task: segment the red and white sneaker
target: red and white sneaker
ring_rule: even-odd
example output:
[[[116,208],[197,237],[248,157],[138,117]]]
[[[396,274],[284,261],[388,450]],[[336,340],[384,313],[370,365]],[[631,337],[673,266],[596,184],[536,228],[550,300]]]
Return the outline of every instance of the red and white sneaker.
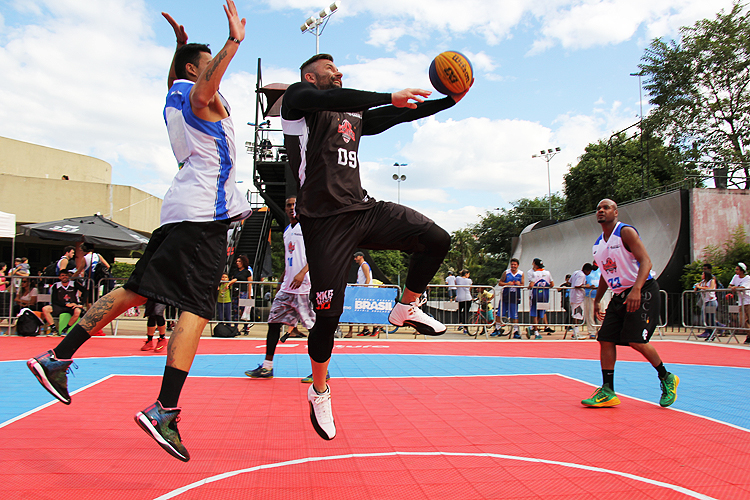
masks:
[[[447,327],[419,309],[427,300],[422,298],[410,304],[405,304],[398,302],[389,314],[389,322],[397,327],[410,326],[416,329],[420,334],[434,336],[445,334]]]

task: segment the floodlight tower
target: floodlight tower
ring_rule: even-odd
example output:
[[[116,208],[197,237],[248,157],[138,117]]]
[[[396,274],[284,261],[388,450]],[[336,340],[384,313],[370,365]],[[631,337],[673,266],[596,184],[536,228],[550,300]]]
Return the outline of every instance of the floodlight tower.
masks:
[[[397,203],[400,204],[400,186],[401,182],[405,181],[407,177],[404,175],[400,174],[400,168],[403,166],[407,166],[407,164],[401,164],[396,162],[393,166],[398,167],[398,174],[393,174],[392,176],[393,180],[397,181],[398,185]]]
[[[313,16],[307,19],[300,28],[302,33],[310,32],[314,34],[316,39],[316,54],[320,54],[319,47],[319,37],[321,34],[331,16],[337,11],[340,5],[340,0],[336,0],[327,7],[321,10],[317,16]]]
[[[549,211],[550,221],[552,218],[551,187],[550,174],[550,169],[549,165],[550,161],[555,155],[561,151],[561,147],[555,147],[554,150],[550,148],[546,150],[541,150],[539,154],[533,154],[531,158],[543,158],[546,160],[548,177],[548,191]]]

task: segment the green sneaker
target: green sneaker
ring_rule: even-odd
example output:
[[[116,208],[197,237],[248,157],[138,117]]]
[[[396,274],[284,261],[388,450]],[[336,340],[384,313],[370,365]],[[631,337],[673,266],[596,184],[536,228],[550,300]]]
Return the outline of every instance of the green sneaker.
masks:
[[[679,377],[671,373],[669,373],[665,379],[659,381],[662,389],[662,394],[660,400],[660,406],[667,407],[674,403],[676,399],[676,391],[680,381]]]
[[[245,375],[252,378],[261,379],[273,379],[273,369],[267,369],[260,365],[255,369],[246,371]]]
[[[301,379],[301,383],[308,383],[312,384],[313,382],[313,378],[312,374],[308,375],[308,376]],[[328,371],[326,374],[326,381],[330,380],[330,375]]]
[[[620,401],[613,390],[608,386],[604,385],[604,386],[597,388],[590,398],[585,399],[580,402],[585,406],[592,407],[612,407],[620,404]]]

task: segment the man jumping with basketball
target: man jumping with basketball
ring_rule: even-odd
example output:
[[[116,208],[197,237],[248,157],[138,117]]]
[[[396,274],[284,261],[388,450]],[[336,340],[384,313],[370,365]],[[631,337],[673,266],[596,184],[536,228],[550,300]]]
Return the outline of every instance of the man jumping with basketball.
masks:
[[[621,403],[614,391],[614,373],[617,345],[628,345],[643,355],[657,371],[662,391],[660,402],[661,407],[670,406],[676,399],[676,390],[680,379],[666,370],[655,348],[648,343],[657,325],[660,311],[660,290],[652,271],[651,261],[635,227],[619,222],[617,206],[613,200],[604,199],[597,205],[596,218],[604,233],[597,239],[593,248],[594,259],[602,270],[594,304],[594,312],[602,321],[598,336],[603,383],[591,397],[581,401],[583,405],[591,407],[611,407]],[[608,286],[614,293],[605,314],[599,311],[601,300]]]
[[[207,45],[188,44],[185,30],[168,14],[162,13],[175,31],[177,47],[168,76],[168,92],[164,114],[173,151],[180,167],[162,203],[160,227],[154,231],[147,247],[126,284],[99,299],[56,348],[27,361],[27,365],[43,386],[62,403],[70,404],[66,372],[72,362],[72,356],[90,337],[90,332],[100,330],[131,307],[141,305],[150,299],[179,308],[182,312],[167,345],[167,359],[160,392],[156,402],[134,415],[136,423],[166,451],[185,463],[191,457],[182,442],[177,426],[181,409],[176,405],[196,353],[201,334],[213,314],[226,257],[227,230],[231,221],[250,216],[250,205],[236,186],[234,166],[235,160],[234,133],[228,104],[218,91],[221,80],[245,35],[245,19],[240,19],[233,0],[226,0],[225,12],[229,26],[229,39],[213,59]]]
[[[388,321],[397,326],[411,326],[424,335],[441,335],[447,328],[420,310],[420,297],[442,262],[450,247],[450,236],[430,219],[409,208],[389,202],[376,201],[362,188],[359,169],[358,147],[361,136],[378,134],[397,124],[429,116],[453,106],[465,93],[430,102],[422,102],[431,92],[419,89],[406,89],[393,93],[369,92],[342,88],[342,77],[329,54],[318,54],[301,65],[301,81],[290,86],[283,97],[281,115],[286,149],[298,185],[297,212],[303,230],[311,282],[310,296],[316,312],[316,322],[309,335],[308,346],[312,367],[313,383],[308,392],[313,427],[323,439],[333,439],[336,433],[326,376],[334,341],[334,334],[343,310],[344,293],[351,255],[356,248],[400,250],[411,254],[404,293],[391,312]]]

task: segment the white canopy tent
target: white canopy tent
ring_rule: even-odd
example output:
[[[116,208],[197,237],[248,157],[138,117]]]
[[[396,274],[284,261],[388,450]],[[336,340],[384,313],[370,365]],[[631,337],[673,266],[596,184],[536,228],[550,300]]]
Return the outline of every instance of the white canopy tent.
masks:
[[[16,222],[16,218],[15,214],[0,212],[0,238],[12,238],[12,253],[11,260],[8,266],[10,268],[15,257],[15,244]],[[1,317],[5,312],[0,312]],[[10,292],[12,295],[12,286]],[[10,303],[10,298],[7,302]]]

